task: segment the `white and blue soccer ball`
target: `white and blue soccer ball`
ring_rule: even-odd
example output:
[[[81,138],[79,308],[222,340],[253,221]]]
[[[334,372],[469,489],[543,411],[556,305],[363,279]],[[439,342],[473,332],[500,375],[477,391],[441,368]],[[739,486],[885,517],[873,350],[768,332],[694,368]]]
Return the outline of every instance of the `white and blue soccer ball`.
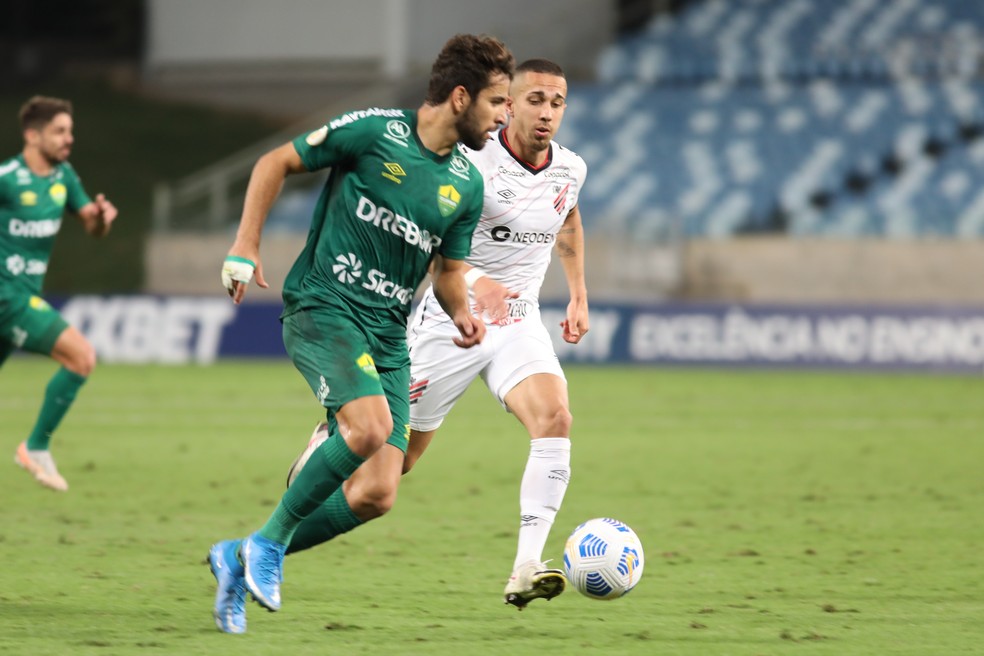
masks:
[[[569,582],[582,594],[592,599],[609,600],[623,596],[633,589],[643,574],[644,560],[643,547],[636,533],[623,522],[609,518],[595,518],[580,524],[572,533],[566,543],[564,555],[564,569]]]

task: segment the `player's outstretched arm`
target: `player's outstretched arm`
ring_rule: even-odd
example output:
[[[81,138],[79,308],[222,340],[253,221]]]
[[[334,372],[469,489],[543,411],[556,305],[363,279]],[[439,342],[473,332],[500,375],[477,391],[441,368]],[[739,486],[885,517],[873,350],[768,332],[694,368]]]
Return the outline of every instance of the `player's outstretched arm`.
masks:
[[[79,209],[78,214],[87,233],[96,238],[104,237],[109,231],[118,214],[118,209],[101,193],[96,195],[95,199]]]
[[[582,221],[579,210],[576,206],[568,215],[558,234],[556,249],[564,270],[571,298],[567,308],[566,318],[561,324],[564,330],[563,339],[569,343],[576,344],[589,330],[588,300],[584,274],[584,239]]]
[[[439,256],[435,258],[434,279],[434,289],[435,295],[442,308],[452,319],[461,336],[452,341],[461,348],[469,348],[481,342],[486,332],[484,321],[472,314],[469,305],[467,284],[463,273],[467,267],[463,260],[447,259]]]
[[[234,244],[229,251],[222,268],[222,283],[236,304],[240,303],[246,292],[248,285],[255,275],[256,283],[263,288],[269,287],[264,278],[259,252],[261,233],[270,210],[280,193],[287,175],[306,171],[292,142],[287,143],[261,156],[254,166],[247,188],[242,215]]]

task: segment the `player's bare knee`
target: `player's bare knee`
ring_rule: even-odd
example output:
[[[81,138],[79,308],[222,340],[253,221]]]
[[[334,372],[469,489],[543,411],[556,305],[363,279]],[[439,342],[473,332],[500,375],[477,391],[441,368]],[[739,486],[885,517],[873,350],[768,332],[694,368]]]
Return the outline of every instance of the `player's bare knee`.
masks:
[[[538,421],[538,436],[547,437],[567,437],[570,435],[573,419],[571,414],[567,407],[560,406],[544,414]]]
[[[95,369],[96,363],[96,352],[90,343],[86,342],[83,346],[75,350],[67,360],[64,365],[66,369],[78,375],[85,377],[89,377]]]
[[[397,491],[397,486],[389,484],[383,481],[376,481],[358,490],[354,501],[350,502],[353,512],[362,519],[372,519],[382,516],[391,510],[396,501]]]
[[[393,429],[392,418],[388,415],[378,417],[369,416],[362,417],[357,421],[348,423],[348,431],[345,437],[350,449],[354,452],[364,457],[370,456],[383,446],[389,438]]]

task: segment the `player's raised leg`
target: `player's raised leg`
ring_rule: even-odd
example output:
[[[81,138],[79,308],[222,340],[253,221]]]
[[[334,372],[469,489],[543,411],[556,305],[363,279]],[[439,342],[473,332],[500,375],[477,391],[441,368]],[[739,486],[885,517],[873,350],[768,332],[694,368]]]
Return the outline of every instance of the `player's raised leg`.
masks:
[[[51,436],[71,407],[80,389],[94,369],[96,361],[95,350],[79,331],[65,323],[59,314],[39,299],[43,305],[37,309],[28,311],[28,315],[34,315],[38,325],[46,320],[49,328],[36,331],[38,342],[43,344],[35,349],[47,353],[62,366],[49,381],[38,417],[29,437],[17,447],[15,462],[33,475],[42,485],[58,491],[66,491],[69,485],[59,472],[50,451]]]
[[[513,572],[504,590],[504,601],[522,610],[533,599],[550,599],[562,593],[565,587],[565,578],[560,570],[546,567],[542,560],[542,553],[552,525],[564,498],[570,477],[570,429],[572,420],[568,405],[566,381],[562,377],[551,374],[533,374],[522,381],[506,394],[505,401],[509,408],[526,427],[531,437],[531,447],[520,490],[520,529]]]
[[[385,395],[364,396],[348,402],[337,411],[338,431],[330,436],[314,453],[297,476],[264,526],[244,540],[241,551],[244,566],[247,589],[259,604],[271,611],[279,610],[281,604],[280,589],[283,559],[293,535],[300,523],[323,504],[366,459],[379,449],[392,432],[392,420]]]
[[[301,523],[293,535],[287,551],[287,555],[310,548],[333,539],[387,513],[395,504],[404,457],[403,451],[390,444],[386,444],[353,473],[351,477],[328,500]]]

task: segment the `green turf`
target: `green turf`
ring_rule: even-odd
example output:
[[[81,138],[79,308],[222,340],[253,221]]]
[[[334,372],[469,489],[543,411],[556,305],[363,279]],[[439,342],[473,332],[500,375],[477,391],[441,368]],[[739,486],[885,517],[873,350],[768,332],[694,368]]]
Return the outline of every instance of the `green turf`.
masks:
[[[320,415],[310,393],[287,362],[224,364],[210,368],[101,366],[52,444],[72,490],[63,496],[41,488],[9,462],[0,483],[4,519],[0,531],[0,654],[469,654],[917,655],[984,654],[984,569],[982,563],[984,487],[984,379],[965,377],[577,368],[569,370],[575,425],[572,484],[546,554],[559,562],[565,534],[584,518],[613,515],[635,527],[646,548],[645,574],[638,588],[621,601],[595,602],[569,592],[549,603],[536,602],[523,614],[501,604],[501,590],[512,561],[518,510],[518,483],[528,447],[520,429],[478,386],[471,389],[404,487],[392,514],[326,546],[287,559],[283,611],[271,615],[251,603],[247,636],[217,633],[210,615],[214,582],[201,560],[212,540],[244,534],[262,523],[279,497],[288,466]],[[40,358],[16,358],[0,373],[0,415],[7,454],[28,430],[52,364]]]

